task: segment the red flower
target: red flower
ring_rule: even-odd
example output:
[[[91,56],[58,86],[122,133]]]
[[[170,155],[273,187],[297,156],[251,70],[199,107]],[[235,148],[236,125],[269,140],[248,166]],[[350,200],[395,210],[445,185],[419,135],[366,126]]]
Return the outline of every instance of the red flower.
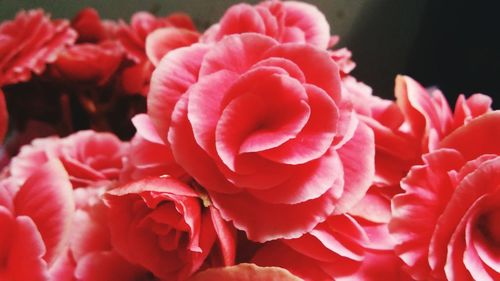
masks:
[[[338,69],[327,52],[306,44],[280,44],[268,36],[247,33],[229,36],[212,46],[197,45],[172,51],[163,59],[152,77],[152,88],[148,98],[148,112],[160,135],[165,140],[167,135],[176,161],[207,190],[214,205],[225,219],[233,221],[236,227],[247,232],[249,238],[256,241],[298,237],[312,229],[333,212],[344,212],[362,198],[372,180],[373,166],[373,140],[371,131],[363,125],[359,126],[348,101],[341,93]]]
[[[89,43],[97,43],[109,40],[117,39],[117,34],[119,27],[117,23],[109,20],[101,20],[100,16],[96,10],[92,8],[84,8],[72,19],[71,24],[72,28],[76,30],[78,34],[78,43],[86,42]]]
[[[51,68],[53,75],[73,82],[86,83],[94,83],[100,85],[105,84],[115,72],[122,61],[123,55],[123,50],[120,44],[115,41],[106,41],[99,44],[92,44],[88,43],[75,45],[61,52]]]
[[[422,280],[497,280],[500,276],[500,269],[496,260],[500,241],[498,222],[500,211],[500,150],[498,144],[500,140],[500,112],[496,111],[474,119],[444,138],[435,151],[423,156],[424,163],[413,167],[408,175],[401,183],[404,193],[393,198],[393,218],[390,224],[390,229],[398,243],[395,251],[406,264],[414,278]]]
[[[40,74],[45,70],[46,64],[55,61],[59,53],[68,45],[72,45],[76,39],[77,35],[75,31],[70,28],[68,22],[64,20],[59,20],[51,21],[49,17],[45,15],[42,10],[20,11],[14,20],[3,22],[0,26],[0,85],[12,84],[29,80],[33,71],[36,74]]]
[[[132,263],[140,265],[153,273],[156,277],[167,280],[184,280],[198,270],[205,261],[218,237],[223,240],[219,242],[222,247],[223,265],[230,265],[234,260],[234,244],[228,244],[230,235],[215,210],[211,208],[202,211],[201,202],[196,193],[186,185],[179,181],[169,177],[149,178],[133,182],[108,191],[106,201],[109,208],[108,217],[111,234],[112,243],[117,252]]]

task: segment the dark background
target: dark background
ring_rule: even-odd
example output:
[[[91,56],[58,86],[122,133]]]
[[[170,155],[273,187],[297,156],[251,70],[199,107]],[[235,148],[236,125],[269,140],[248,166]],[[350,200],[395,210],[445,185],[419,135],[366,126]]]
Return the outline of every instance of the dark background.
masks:
[[[445,0],[308,0],[326,14],[333,33],[341,36],[341,46],[346,46],[353,51],[353,57],[358,66],[352,74],[374,88],[374,94],[388,98],[393,97],[394,77],[398,73],[410,75],[425,86],[437,86],[444,92],[453,106],[458,94],[463,93],[467,95],[478,92],[490,95],[495,101],[494,108],[498,109],[500,105],[500,5],[494,0],[487,1]],[[62,0],[30,1],[22,0],[0,0],[0,20],[13,18],[19,9],[42,7],[56,17],[71,18],[81,8],[91,6],[99,10],[103,18],[122,18],[127,20],[134,11],[147,10],[159,15],[164,15],[174,11],[185,11],[193,17],[201,31],[221,17],[225,9],[231,5],[242,1],[230,0],[150,0],[134,1],[112,0],[103,1],[99,0],[72,1]],[[259,1],[243,1],[256,4]]]

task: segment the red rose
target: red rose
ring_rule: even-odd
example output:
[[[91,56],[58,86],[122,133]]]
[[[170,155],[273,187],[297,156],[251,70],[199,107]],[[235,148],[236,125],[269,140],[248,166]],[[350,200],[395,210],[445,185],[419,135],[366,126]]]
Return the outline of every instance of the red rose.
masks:
[[[277,267],[260,267],[253,264],[239,264],[231,267],[215,268],[206,270],[190,278],[189,281],[211,281],[215,280],[236,281],[251,281],[255,280],[264,281],[300,281],[301,279],[291,274],[287,270]]]
[[[202,42],[213,42],[220,41],[224,36],[251,32],[269,36],[280,42],[308,43],[320,48],[325,49],[329,46],[330,38],[330,27],[323,13],[314,6],[306,3],[291,1],[282,2],[280,1],[266,1],[254,6],[245,3],[234,5],[228,9],[218,23],[214,25],[206,31],[202,38]]]
[[[500,276],[500,269],[497,261],[500,236],[498,225],[500,210],[500,150],[498,144],[500,140],[500,111],[495,111],[472,120],[443,139],[435,151],[423,156],[424,163],[413,167],[408,175],[401,183],[404,193],[393,198],[393,218],[390,224],[390,230],[397,241],[396,252],[406,264],[414,278],[422,280],[497,280]]]
[[[52,67],[53,75],[69,80],[70,82],[93,83],[100,85],[105,84],[118,68],[123,58],[123,50],[120,44],[115,41],[106,41],[99,44],[92,44],[88,43],[75,45],[61,52]]]
[[[160,135],[164,140],[168,137],[175,159],[194,179],[206,189],[214,205],[225,219],[232,220],[236,227],[245,231],[250,239],[257,241],[297,237],[307,232],[334,212],[344,212],[362,198],[372,180],[373,166],[373,135],[367,127],[359,125],[346,97],[341,95],[338,68],[327,52],[306,44],[281,44],[266,36],[248,33],[229,36],[214,45],[195,45],[173,51],[165,56],[152,76],[152,87],[148,99],[148,112]]]
[[[106,195],[106,201],[109,208],[108,213],[108,218],[111,234],[112,244],[117,252],[130,262],[141,266],[150,271],[157,277],[163,280],[184,280],[200,268],[218,239],[222,253],[217,255],[223,258],[222,265],[229,265],[233,264],[235,244],[226,243],[232,241],[231,237],[216,211],[213,208],[202,210],[201,201],[193,190],[183,183],[170,177],[149,178],[129,183],[109,191]]]
[[[64,20],[51,21],[49,17],[45,15],[42,10],[20,11],[14,20],[10,21],[6,21],[0,24],[0,85],[12,84],[29,80],[33,71],[36,74],[41,74],[45,69],[46,64],[55,61],[59,52],[63,50],[65,46],[73,44],[77,36],[76,32],[69,27],[69,23]]]

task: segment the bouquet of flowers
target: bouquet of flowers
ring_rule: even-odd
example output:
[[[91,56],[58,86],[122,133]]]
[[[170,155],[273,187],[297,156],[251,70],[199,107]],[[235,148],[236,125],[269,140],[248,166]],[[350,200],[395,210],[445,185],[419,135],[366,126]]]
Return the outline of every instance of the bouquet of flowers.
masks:
[[[374,96],[370,87],[349,74],[355,66],[348,49],[335,47],[339,37],[331,35],[327,18],[314,6],[301,2],[272,0],[253,5],[241,4],[230,7],[219,21],[203,32],[198,32],[189,16],[181,13],[160,17],[144,12],[135,13],[129,21],[103,20],[93,8],[82,9],[72,20],[52,19],[42,10],[23,11],[0,25],[0,168],[0,280],[17,281],[34,280],[193,280],[500,280],[500,112],[491,109],[492,99],[485,95],[459,96],[453,109],[438,89],[426,89],[410,77],[401,75],[395,79],[395,101]]]

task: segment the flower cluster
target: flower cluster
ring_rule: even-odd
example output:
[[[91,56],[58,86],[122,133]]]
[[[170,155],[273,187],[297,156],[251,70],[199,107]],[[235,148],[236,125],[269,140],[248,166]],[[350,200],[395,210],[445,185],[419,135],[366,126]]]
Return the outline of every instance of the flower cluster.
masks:
[[[192,280],[498,280],[500,276],[500,112],[491,109],[492,99],[484,94],[460,95],[453,110],[439,89],[426,89],[407,75],[395,77],[395,101],[372,96],[372,89],[350,74],[355,65],[348,49],[335,47],[339,39],[331,34],[327,18],[314,6],[301,2],[272,0],[253,5],[240,4],[230,7],[216,24],[199,33],[188,15],[177,13],[161,18],[147,12],[134,13],[130,22],[103,20],[93,8],[82,9],[72,20],[53,19],[42,10],[24,11],[0,25],[0,268],[0,280],[57,280],[66,281],[103,280]]]

